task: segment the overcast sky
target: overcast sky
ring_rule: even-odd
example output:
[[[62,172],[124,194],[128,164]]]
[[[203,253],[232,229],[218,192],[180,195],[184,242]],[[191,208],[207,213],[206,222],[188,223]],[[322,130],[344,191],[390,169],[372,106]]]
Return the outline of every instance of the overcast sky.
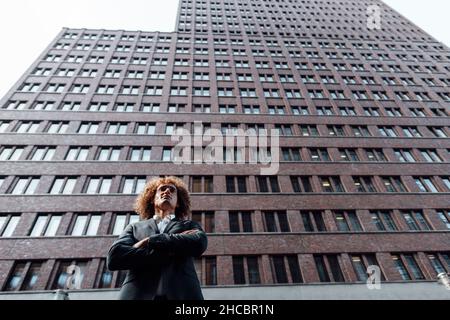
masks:
[[[64,27],[83,28],[113,29],[174,32],[178,4],[178,0],[78,0],[74,1],[54,0],[1,0],[0,5],[0,37],[1,41],[0,60],[0,98],[6,93],[47,46],[60,31]],[[440,41],[450,46],[450,21],[448,17],[450,10],[450,1],[442,0],[385,0],[385,2],[404,15]]]

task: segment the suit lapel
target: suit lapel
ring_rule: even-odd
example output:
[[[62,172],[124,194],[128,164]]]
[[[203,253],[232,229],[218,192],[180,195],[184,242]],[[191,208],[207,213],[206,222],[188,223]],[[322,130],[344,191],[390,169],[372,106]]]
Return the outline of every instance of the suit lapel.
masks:
[[[176,218],[172,220],[171,220],[164,230],[163,234],[164,233],[167,233],[176,225],[179,220]]]
[[[157,234],[161,233],[160,232],[155,220],[152,217],[149,222],[149,227],[154,230],[155,233]]]

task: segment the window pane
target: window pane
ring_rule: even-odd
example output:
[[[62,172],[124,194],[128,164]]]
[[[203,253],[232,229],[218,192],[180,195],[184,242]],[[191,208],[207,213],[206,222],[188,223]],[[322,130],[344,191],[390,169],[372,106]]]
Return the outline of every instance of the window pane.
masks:
[[[77,215],[76,221],[74,227],[72,231],[72,236],[79,236],[83,235],[83,233],[87,220],[88,217],[85,215],[79,215],[78,217]]]
[[[260,279],[258,263],[258,258],[256,257],[247,257],[247,263],[248,271],[249,283],[252,284],[258,284],[260,283]]]
[[[3,234],[3,237],[11,237],[13,234],[15,230],[18,223],[19,223],[20,217],[18,216],[12,216]]]
[[[126,219],[126,215],[116,215],[116,217],[115,222],[112,234],[115,235],[119,235],[122,233],[125,228]]]
[[[90,220],[88,228],[86,232],[86,235],[89,236],[97,235],[97,233],[101,218],[101,215],[92,215]]]
[[[63,218],[60,216],[52,216],[45,232],[44,236],[55,236],[61,220]]]
[[[47,216],[39,216],[36,222],[30,235],[32,237],[42,236],[43,230],[47,221]]]
[[[22,290],[34,290],[39,276],[42,265],[42,263],[32,263],[30,267],[22,285]]]
[[[26,266],[26,263],[19,263],[15,266],[14,270],[10,276],[9,280],[6,286],[5,287],[5,291],[14,291],[19,289],[19,284],[21,280],[24,275],[24,270]]]

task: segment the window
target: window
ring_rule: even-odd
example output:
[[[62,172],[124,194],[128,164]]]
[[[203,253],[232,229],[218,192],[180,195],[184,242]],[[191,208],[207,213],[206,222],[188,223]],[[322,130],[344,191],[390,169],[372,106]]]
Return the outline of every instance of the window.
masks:
[[[339,231],[347,232],[352,231],[363,231],[361,225],[355,212],[353,211],[338,211],[334,212],[335,221]]]
[[[313,161],[331,161],[327,149],[319,149],[313,148],[315,149],[309,149],[310,154],[312,162]]]
[[[384,126],[386,127],[378,127],[379,132],[382,136],[387,137],[397,137],[398,135],[394,128],[392,127]]]
[[[97,233],[100,223],[102,216],[101,214],[77,214],[74,219],[72,223],[72,228],[70,234],[73,236],[93,236],[97,235]]]
[[[450,210],[438,210],[437,213],[440,220],[445,224],[447,229],[450,229]]]
[[[441,273],[448,273],[440,259],[438,254],[427,254],[428,260],[429,258],[430,263],[435,271],[437,275]],[[450,265],[447,266],[450,267]]]
[[[213,177],[211,176],[192,176],[190,180],[191,192],[196,193],[212,193],[213,191]]]
[[[137,134],[141,134],[154,135],[155,133],[155,124],[153,123],[138,123],[137,125],[136,123],[135,133]]]
[[[422,156],[425,160],[427,162],[443,162],[442,158],[439,155],[435,149],[421,149],[420,152]]]
[[[38,122],[28,122],[20,121],[16,127],[16,128],[14,131],[18,133],[36,133],[40,123]]]
[[[289,255],[285,256],[279,255],[270,256],[271,264],[273,279],[274,283],[302,283],[303,281],[301,274],[297,255]],[[286,265],[289,267],[289,274],[288,276]]]
[[[35,147],[30,154],[28,160],[35,161],[51,161],[56,151],[56,147]]]
[[[86,84],[76,84],[71,87],[71,93],[79,93],[84,94],[88,93],[90,86]],[[53,89],[50,87],[47,89],[53,92],[62,92],[62,91],[64,87],[63,85],[57,85],[59,86],[54,89]],[[112,86],[108,86],[107,89],[108,89]],[[112,88],[114,89],[113,85]],[[50,90],[55,90],[53,91]],[[102,92],[97,92],[100,93]]]
[[[320,282],[345,282],[344,277],[341,270],[338,258],[338,255],[314,255],[315,262],[317,271],[319,276]]]
[[[373,178],[369,176],[354,176],[353,179],[354,185],[357,192],[368,192],[372,193],[377,192],[377,191],[373,183]]]
[[[229,212],[229,222],[230,232],[234,233],[245,232],[243,233],[248,233],[253,232],[252,213],[253,212],[241,211],[233,211]]]
[[[433,182],[431,177],[414,177],[415,182],[417,186],[420,190],[420,192],[424,192],[437,193],[439,192],[434,183]]]
[[[340,157],[341,160],[344,161],[351,161],[356,162],[360,161],[359,156],[358,158],[357,150],[355,149],[339,149]]]
[[[446,133],[442,127],[428,127],[428,128],[432,133],[435,137],[442,138],[446,138],[448,137]]]
[[[367,127],[368,126],[351,126],[352,131],[354,135],[354,136],[359,137],[370,137],[371,135]]]
[[[313,192],[313,190],[311,182],[311,177],[309,176],[294,176],[290,177],[294,193],[309,193]]]
[[[50,122],[45,131],[46,133],[55,134],[62,134],[66,132],[68,128],[69,124],[68,122]]]
[[[427,231],[432,229],[426,219],[422,211],[418,210],[413,210],[415,211],[402,211],[402,214],[409,229],[409,230],[414,231],[425,230]]]
[[[327,231],[327,230],[323,217],[323,212],[319,211],[301,211],[300,213],[305,231],[308,232],[323,232]]]
[[[108,107],[109,104],[106,102],[94,102],[90,103],[87,109],[87,111],[94,112],[103,112],[107,111]]]
[[[128,160],[133,161],[150,161],[151,159],[151,147],[133,147],[129,149],[131,150],[130,151],[128,156]]]
[[[293,131],[291,125],[285,124],[276,124],[275,126],[275,130],[277,130],[279,135],[284,136],[291,136],[293,135]]]
[[[258,260],[258,256],[233,256],[233,268],[234,284],[257,284],[261,283],[259,268]]]
[[[115,213],[113,219],[112,227],[109,233],[113,235],[120,235],[128,225],[139,221],[139,216],[135,213]]]
[[[106,264],[106,260],[102,259],[100,263],[99,271],[100,270],[101,270],[94,286],[96,288],[120,288],[122,285],[128,271],[126,270],[120,270],[116,272],[113,272],[108,269]]]
[[[235,192],[242,193],[246,193],[247,191],[247,177],[245,176],[227,176],[226,179],[226,188],[228,193],[237,193]]]
[[[393,192],[391,193],[400,192],[407,192],[406,188],[405,187],[402,182],[400,177],[381,177],[383,183],[385,187],[387,192]]]
[[[370,214],[372,219],[372,223],[374,224],[378,231],[397,231],[398,229],[393,219],[392,220],[392,215],[390,211],[370,211]]]
[[[412,280],[410,279],[419,280],[423,280],[424,277],[417,263],[412,254],[403,254],[405,255],[394,254],[392,257],[395,266],[397,270],[401,276],[403,280]],[[406,264],[408,267],[407,269]]]
[[[77,132],[77,133],[82,134],[94,134],[97,132],[99,125],[98,123],[88,122],[82,122]]]
[[[121,188],[121,193],[128,194],[136,194],[140,193],[143,189],[146,183],[146,177],[124,177],[123,180]]]
[[[386,158],[384,154],[382,149],[364,149],[366,153],[366,155],[369,161],[380,162],[386,161]]]
[[[148,95],[161,96],[162,94],[162,89],[164,89],[160,86],[155,86],[157,87],[146,87],[146,89],[145,94]]]
[[[39,261],[33,261],[27,262],[23,261],[15,262],[14,267],[11,273],[8,278],[5,286],[3,291],[18,291],[37,290],[37,282],[39,278],[42,268],[43,262]]]
[[[204,211],[193,211],[192,214],[192,221],[195,221],[199,223],[202,227],[206,233],[214,233],[215,231],[215,216],[214,212]]]
[[[77,181],[77,177],[56,177],[50,190],[49,191],[50,194],[72,194]]]
[[[51,285],[50,289],[66,289],[69,280],[71,280],[71,286],[75,289],[81,289],[83,285],[84,276],[88,263],[87,261],[77,261],[75,260],[71,261],[65,260],[57,261],[55,268],[56,272]],[[77,273],[78,277],[70,277],[73,273]]]
[[[318,136],[319,134],[316,125],[301,125],[299,126],[300,130],[300,135],[305,136]]]
[[[300,161],[302,160],[301,156],[301,152],[300,149],[294,148],[282,148],[282,161]]]
[[[412,138],[417,137],[422,137],[421,133],[420,133],[416,127],[402,127],[402,131],[405,136],[408,137]]]
[[[70,147],[66,155],[65,160],[68,161],[86,161],[89,153],[89,147]]]
[[[123,86],[120,93],[122,94],[133,95],[138,95],[139,93],[139,86]]]
[[[408,149],[394,149],[394,153],[399,161],[402,162],[416,162],[416,161],[412,153],[412,150]]]
[[[106,177],[88,177],[85,186],[83,190],[83,193],[90,194],[107,194],[109,193],[112,182],[112,178]]]
[[[24,150],[24,147],[14,146],[0,146],[0,161],[15,161],[19,160]]]
[[[263,213],[264,217],[264,222],[265,232],[290,232],[290,229],[288,220],[286,212],[269,211]]]
[[[18,215],[14,215],[11,214],[7,215],[0,215],[0,237],[9,237],[13,236],[15,230],[20,220],[20,216]]]
[[[215,256],[205,256],[207,257],[198,258],[194,259],[194,263],[196,271],[198,275],[199,281],[204,285],[217,285],[217,260]]]
[[[344,188],[338,176],[326,177],[321,176],[323,177],[320,177],[322,189],[323,192],[345,192]]]
[[[369,274],[367,272],[368,267],[371,266],[378,266],[379,268],[379,263],[378,263],[374,254],[365,254],[361,255],[351,255],[352,263],[353,267],[358,279],[358,281],[362,281],[366,282],[368,278]],[[383,273],[381,273],[381,280],[385,280]]]
[[[160,110],[160,104],[156,103],[147,103],[142,105],[141,110],[143,112],[159,112]]]
[[[6,121],[0,120],[0,133],[2,133],[6,132],[6,131],[10,124],[10,122]]]
[[[36,190],[40,180],[40,177],[16,177],[12,185],[7,193],[9,194],[18,195],[30,195],[34,194]]]
[[[268,193],[266,192],[278,193],[281,191],[280,190],[278,182],[278,178],[275,176],[257,176],[257,192]]]
[[[30,234],[31,237],[50,237],[55,236],[59,226],[62,219],[62,215],[50,214],[43,215],[39,215],[35,221],[33,228]]]

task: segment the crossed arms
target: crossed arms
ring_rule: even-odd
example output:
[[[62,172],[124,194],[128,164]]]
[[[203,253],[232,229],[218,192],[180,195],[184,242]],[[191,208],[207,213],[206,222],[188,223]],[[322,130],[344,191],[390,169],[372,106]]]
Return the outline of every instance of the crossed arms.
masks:
[[[132,225],[127,226],[121,236],[114,243],[109,250],[107,258],[107,265],[109,270],[128,270],[138,268],[142,268],[164,264],[173,256],[184,257],[189,256],[196,257],[200,256],[207,249],[207,238],[205,233],[197,223],[192,222],[193,229],[177,234],[169,234],[165,233],[153,235],[138,242],[134,238]]]

